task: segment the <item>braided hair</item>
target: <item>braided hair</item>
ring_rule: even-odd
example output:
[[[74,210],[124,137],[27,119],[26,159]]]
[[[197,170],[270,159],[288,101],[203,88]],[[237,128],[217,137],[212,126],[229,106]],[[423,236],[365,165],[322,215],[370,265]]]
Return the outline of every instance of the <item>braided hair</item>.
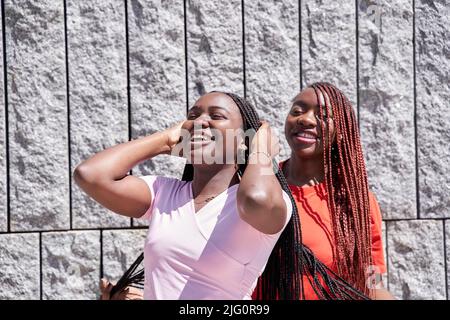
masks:
[[[291,218],[276,244],[270,256],[263,273],[259,279],[256,292],[256,298],[268,300],[279,299],[297,300],[304,299],[303,278],[305,276],[320,299],[368,299],[364,293],[354,288],[345,280],[317,259],[310,249],[303,245],[299,217],[296,203],[291,193],[287,182],[281,170],[273,170],[282,188],[289,196],[293,210]],[[234,94],[226,92],[220,92],[231,98],[239,108],[243,121],[244,131],[251,129],[257,131],[261,125],[259,117],[253,106],[246,100]],[[142,262],[143,254],[141,254],[135,262],[113,288],[111,295],[122,290],[130,285],[135,286],[142,285],[144,278],[144,273],[143,269],[136,271],[136,266]],[[188,181],[193,180],[194,170],[192,164],[186,164],[181,180]],[[249,141],[244,141],[247,147],[245,151],[245,160],[243,164],[239,164],[237,173],[242,176],[247,165],[249,153]],[[272,165],[276,168],[278,164],[274,160]]]
[[[365,273],[368,267],[372,264],[369,196],[367,175],[356,117],[350,102],[342,92],[330,83],[318,82],[311,85],[314,90],[319,101],[319,94],[329,97],[330,106],[327,102],[324,98],[325,105],[320,105],[320,118],[324,119],[323,115],[332,111],[336,137],[335,141],[323,147],[325,181],[334,239],[334,259],[339,275],[356,286],[355,287],[364,292],[369,293],[365,281]],[[322,141],[324,141],[324,135],[328,133],[328,141],[331,141],[330,132],[328,128],[329,122],[325,121],[328,129],[322,130]]]

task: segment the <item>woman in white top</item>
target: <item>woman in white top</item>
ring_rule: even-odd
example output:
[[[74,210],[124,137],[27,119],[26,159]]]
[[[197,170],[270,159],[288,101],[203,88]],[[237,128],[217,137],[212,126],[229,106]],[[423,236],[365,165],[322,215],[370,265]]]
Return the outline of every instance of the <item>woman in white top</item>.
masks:
[[[257,113],[249,103],[237,96],[229,93],[213,92],[200,97],[188,113],[187,120],[167,130],[109,148],[100,152],[77,166],[74,172],[74,180],[91,197],[107,208],[119,214],[134,218],[149,219],[149,228],[144,250],[144,266],[145,274],[144,299],[249,299],[276,243],[291,217],[293,209],[288,187],[280,172],[274,172],[273,157],[278,153],[278,145],[268,124],[260,122]],[[182,180],[158,176],[135,177],[127,173],[137,164],[161,154],[179,154],[181,149],[188,162]],[[229,135],[230,131],[234,132],[245,131],[249,129],[258,130],[253,138],[247,140],[241,135]],[[279,246],[278,258],[286,257],[283,246]],[[285,279],[284,287],[289,286],[289,279]],[[283,261],[278,261],[278,266],[282,267]]]

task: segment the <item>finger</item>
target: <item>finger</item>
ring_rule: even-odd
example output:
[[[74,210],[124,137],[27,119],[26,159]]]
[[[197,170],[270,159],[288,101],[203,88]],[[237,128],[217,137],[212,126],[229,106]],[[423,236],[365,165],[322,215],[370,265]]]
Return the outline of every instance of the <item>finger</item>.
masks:
[[[143,300],[143,291],[139,289],[132,287],[128,287],[129,290],[128,291],[125,298],[127,300]]]
[[[139,294],[135,294],[131,293],[126,296],[126,300],[143,300],[143,296]]]
[[[110,293],[114,285],[113,283],[108,281],[109,280],[102,279],[101,282],[101,290],[102,294],[101,299],[104,300],[108,300],[112,297],[110,297]]]
[[[113,296],[111,299],[112,300],[127,300],[127,296],[129,295],[129,289],[128,287],[123,290],[122,291],[115,294]]]
[[[261,127],[262,126],[268,126],[268,122],[265,120],[260,120]]]
[[[111,298],[111,300],[125,300],[126,292],[126,290],[122,290],[122,291],[115,293]]]
[[[112,290],[113,284],[109,281],[103,278],[100,281],[100,290],[103,292],[109,293]]]
[[[188,129],[188,124],[187,120],[184,120],[178,123],[178,128],[181,129]]]
[[[108,282],[106,279],[102,278],[99,283],[100,290],[103,292],[107,286]]]
[[[112,287],[111,284],[109,284],[102,290],[101,299],[102,300],[110,300],[110,292]]]

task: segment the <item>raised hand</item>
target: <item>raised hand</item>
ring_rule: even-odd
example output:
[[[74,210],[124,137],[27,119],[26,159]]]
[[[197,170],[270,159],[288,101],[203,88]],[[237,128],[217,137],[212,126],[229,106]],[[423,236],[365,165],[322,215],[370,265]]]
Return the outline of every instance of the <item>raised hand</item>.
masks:
[[[143,291],[139,289],[132,287],[128,287],[122,291],[118,292],[111,297],[110,294],[112,288],[113,288],[114,284],[105,279],[101,279],[100,283],[100,287],[101,293],[100,300],[143,300]]]

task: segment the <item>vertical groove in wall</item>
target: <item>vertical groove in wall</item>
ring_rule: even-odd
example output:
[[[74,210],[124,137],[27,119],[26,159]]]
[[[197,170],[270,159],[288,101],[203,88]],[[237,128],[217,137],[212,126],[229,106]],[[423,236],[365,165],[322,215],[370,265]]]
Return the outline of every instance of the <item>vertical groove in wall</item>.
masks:
[[[127,101],[128,123],[128,141],[132,141],[132,121],[131,106],[130,73],[129,50],[129,36],[128,13],[128,0],[124,0],[124,7],[125,29],[125,39],[126,45],[125,43],[126,53],[126,83]],[[134,219],[130,218],[130,227],[133,227],[133,220]],[[131,175],[133,174],[133,170],[131,169],[129,174]]]
[[[125,43],[126,51],[126,78],[127,76],[126,82],[127,100],[128,122],[128,140],[130,141],[132,138],[132,116],[131,111],[130,78],[130,73],[129,50],[129,36],[128,13],[128,0],[124,0],[125,12],[124,10],[125,26],[125,37],[126,45]]]
[[[100,264],[100,281],[103,277],[104,272],[103,267],[103,231],[104,230],[100,229],[100,239],[99,237],[100,245],[100,256],[99,260]]]
[[[187,29],[187,14],[186,1],[188,0],[184,0],[183,2],[183,6],[184,26],[184,42],[185,62],[185,86],[186,106],[186,116],[189,109],[189,92],[188,71],[188,50]]]
[[[68,41],[67,18],[67,5],[66,0],[63,1],[64,27],[65,54],[66,82],[66,94],[67,116],[67,120],[68,142],[68,157],[69,189],[69,217],[70,221],[69,225],[71,230],[73,228],[72,221],[72,171],[71,148],[71,138],[70,115],[70,94],[69,71],[69,62]]]
[[[40,298],[38,299],[42,300],[43,298],[43,282],[42,257],[42,232],[39,232],[39,275],[39,285],[40,283],[39,291],[40,291],[39,296]]]
[[[245,13],[244,0],[241,0],[241,4],[242,24],[242,37],[243,57],[243,82],[244,94],[244,98],[247,98],[247,92],[246,73],[246,52],[245,33]]]
[[[445,280],[444,278],[445,284],[445,291],[446,299],[449,300],[449,290],[450,288],[448,286],[448,276],[447,272],[448,268],[447,259],[447,248],[446,241],[447,243],[446,234],[446,220],[444,219],[442,220],[443,226],[443,245],[444,251],[443,249],[444,261],[444,268]]]
[[[390,284],[389,277],[389,243],[388,238],[389,232],[388,234],[389,225],[389,221],[385,221],[385,226],[386,224],[385,230],[386,236],[385,234],[386,244],[386,255],[385,259],[387,275],[387,282],[386,280],[387,286],[387,290],[389,291]]]
[[[356,104],[357,115],[358,125],[358,129],[360,129],[360,108],[359,77],[359,9],[358,4],[359,0],[355,0],[355,21],[356,25],[355,27],[356,35],[355,33],[356,41],[356,93]]]
[[[5,181],[6,185],[6,203],[7,225],[7,232],[11,232],[10,205],[10,187],[9,178],[10,174],[9,165],[9,132],[8,109],[8,97],[7,66],[6,43],[6,19],[4,5],[4,1],[2,0],[1,3],[2,27],[2,34],[3,66],[3,70],[4,104],[4,115],[5,123],[4,121],[5,129],[5,155],[6,177]]]
[[[415,156],[415,172],[416,180],[415,178],[416,188],[416,202],[417,218],[420,219],[420,200],[419,179],[419,171],[418,164],[419,166],[418,155],[418,151],[417,132],[418,134],[417,125],[417,103],[416,80],[416,31],[415,33],[416,27],[416,23],[415,19],[416,15],[415,10],[415,0],[412,1],[413,11],[413,28],[412,32],[413,50],[413,97],[414,119],[414,134]]]
[[[300,82],[299,80],[300,86],[300,91],[304,90],[303,89],[302,76],[302,0],[299,0],[298,3],[298,12],[299,22],[298,20],[299,28],[298,30],[299,34],[299,72]]]

